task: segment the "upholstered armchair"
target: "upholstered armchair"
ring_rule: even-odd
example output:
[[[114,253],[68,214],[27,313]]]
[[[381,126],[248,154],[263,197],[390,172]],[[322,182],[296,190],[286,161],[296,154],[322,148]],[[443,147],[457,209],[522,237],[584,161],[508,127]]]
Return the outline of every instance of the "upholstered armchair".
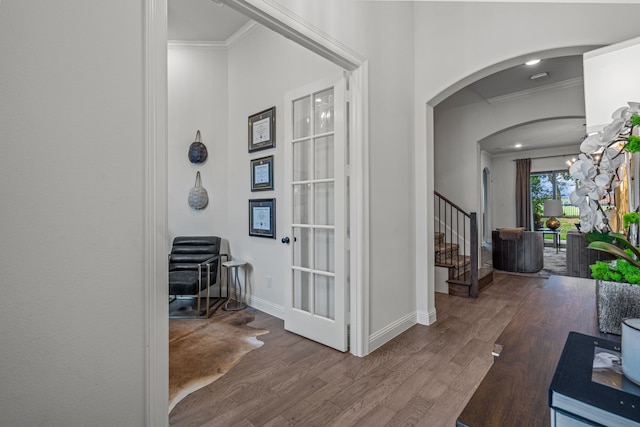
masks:
[[[537,272],[543,268],[544,252],[544,242],[542,232],[528,231],[518,228],[503,228],[492,231],[492,253],[493,267],[496,269],[511,272],[517,272],[526,273]]]
[[[174,239],[169,259],[169,275],[170,317],[209,317],[217,307],[223,303],[221,261],[228,261],[228,255],[221,252],[222,238],[215,236],[182,236]],[[227,288],[225,296],[229,293]]]

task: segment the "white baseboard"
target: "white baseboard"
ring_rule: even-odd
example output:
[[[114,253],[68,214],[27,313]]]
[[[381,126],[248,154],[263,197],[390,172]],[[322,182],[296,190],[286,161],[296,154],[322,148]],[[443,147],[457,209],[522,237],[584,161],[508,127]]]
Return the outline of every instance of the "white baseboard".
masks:
[[[418,324],[427,325],[427,326],[431,325],[437,320],[437,316],[435,307],[430,311],[429,312],[423,311],[418,311],[416,314],[417,322]]]
[[[369,353],[373,351],[410,328],[412,326],[417,323],[425,325],[432,325],[436,320],[436,312],[435,308],[430,312],[417,312],[411,313],[396,321],[375,333],[369,337]],[[284,319],[284,307],[258,297],[250,295],[248,303],[250,306],[266,313],[280,319]]]
[[[416,324],[416,312],[413,312],[399,319],[371,335],[369,339],[369,353],[370,353],[405,331],[415,324]]]
[[[261,311],[280,319],[284,319],[284,307],[258,297],[250,295],[248,304],[253,307]]]

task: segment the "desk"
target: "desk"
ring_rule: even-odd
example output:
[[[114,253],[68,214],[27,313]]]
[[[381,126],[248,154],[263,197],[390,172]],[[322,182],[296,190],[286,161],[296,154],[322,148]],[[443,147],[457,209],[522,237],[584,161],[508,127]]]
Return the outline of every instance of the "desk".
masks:
[[[544,239],[544,235],[550,234],[554,237],[553,238],[554,245],[556,249],[556,253],[560,252],[559,251],[560,245],[560,230],[558,229],[554,229],[544,228],[539,230],[537,230],[543,233],[543,237]]]
[[[596,312],[595,280],[560,276],[552,276],[543,286],[531,292],[502,334],[497,338],[496,343],[503,346],[500,354],[458,418],[455,425],[463,427],[506,426],[550,426],[550,410],[548,406],[548,390],[569,331],[574,331],[619,342],[621,337],[599,333]]]
[[[241,310],[247,307],[246,303],[244,301],[242,289],[242,285],[239,279],[238,271],[239,267],[244,269],[246,262],[237,260],[234,260],[221,263],[227,270],[227,289],[229,289],[229,281],[233,276],[234,291],[236,300],[231,300],[230,295],[228,295],[228,299],[223,308],[224,310],[233,311]],[[245,269],[244,278],[245,286],[246,288],[246,271]]]

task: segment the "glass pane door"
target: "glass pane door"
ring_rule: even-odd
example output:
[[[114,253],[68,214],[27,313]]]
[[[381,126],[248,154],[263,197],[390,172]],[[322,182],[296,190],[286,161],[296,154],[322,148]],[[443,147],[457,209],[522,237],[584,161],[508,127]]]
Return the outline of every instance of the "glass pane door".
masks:
[[[335,237],[334,114],[334,89],[330,88],[317,93],[313,93],[293,101],[293,175],[291,184],[293,217],[293,308],[317,316],[335,320],[335,310],[333,303],[335,296]]]
[[[290,245],[285,264],[288,271],[285,287],[284,323],[285,329],[341,351],[347,351],[347,291],[348,251],[347,218],[348,206],[346,168],[345,84],[346,76],[342,75],[290,91],[285,96],[285,156],[284,175],[287,234],[282,242]]]

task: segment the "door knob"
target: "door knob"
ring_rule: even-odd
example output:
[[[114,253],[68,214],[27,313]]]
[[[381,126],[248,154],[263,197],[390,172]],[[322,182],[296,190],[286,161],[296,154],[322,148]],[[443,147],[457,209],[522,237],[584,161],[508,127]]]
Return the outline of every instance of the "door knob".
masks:
[[[281,240],[282,243],[284,244],[288,244],[290,243],[290,239],[287,235],[287,237],[283,237]]]

